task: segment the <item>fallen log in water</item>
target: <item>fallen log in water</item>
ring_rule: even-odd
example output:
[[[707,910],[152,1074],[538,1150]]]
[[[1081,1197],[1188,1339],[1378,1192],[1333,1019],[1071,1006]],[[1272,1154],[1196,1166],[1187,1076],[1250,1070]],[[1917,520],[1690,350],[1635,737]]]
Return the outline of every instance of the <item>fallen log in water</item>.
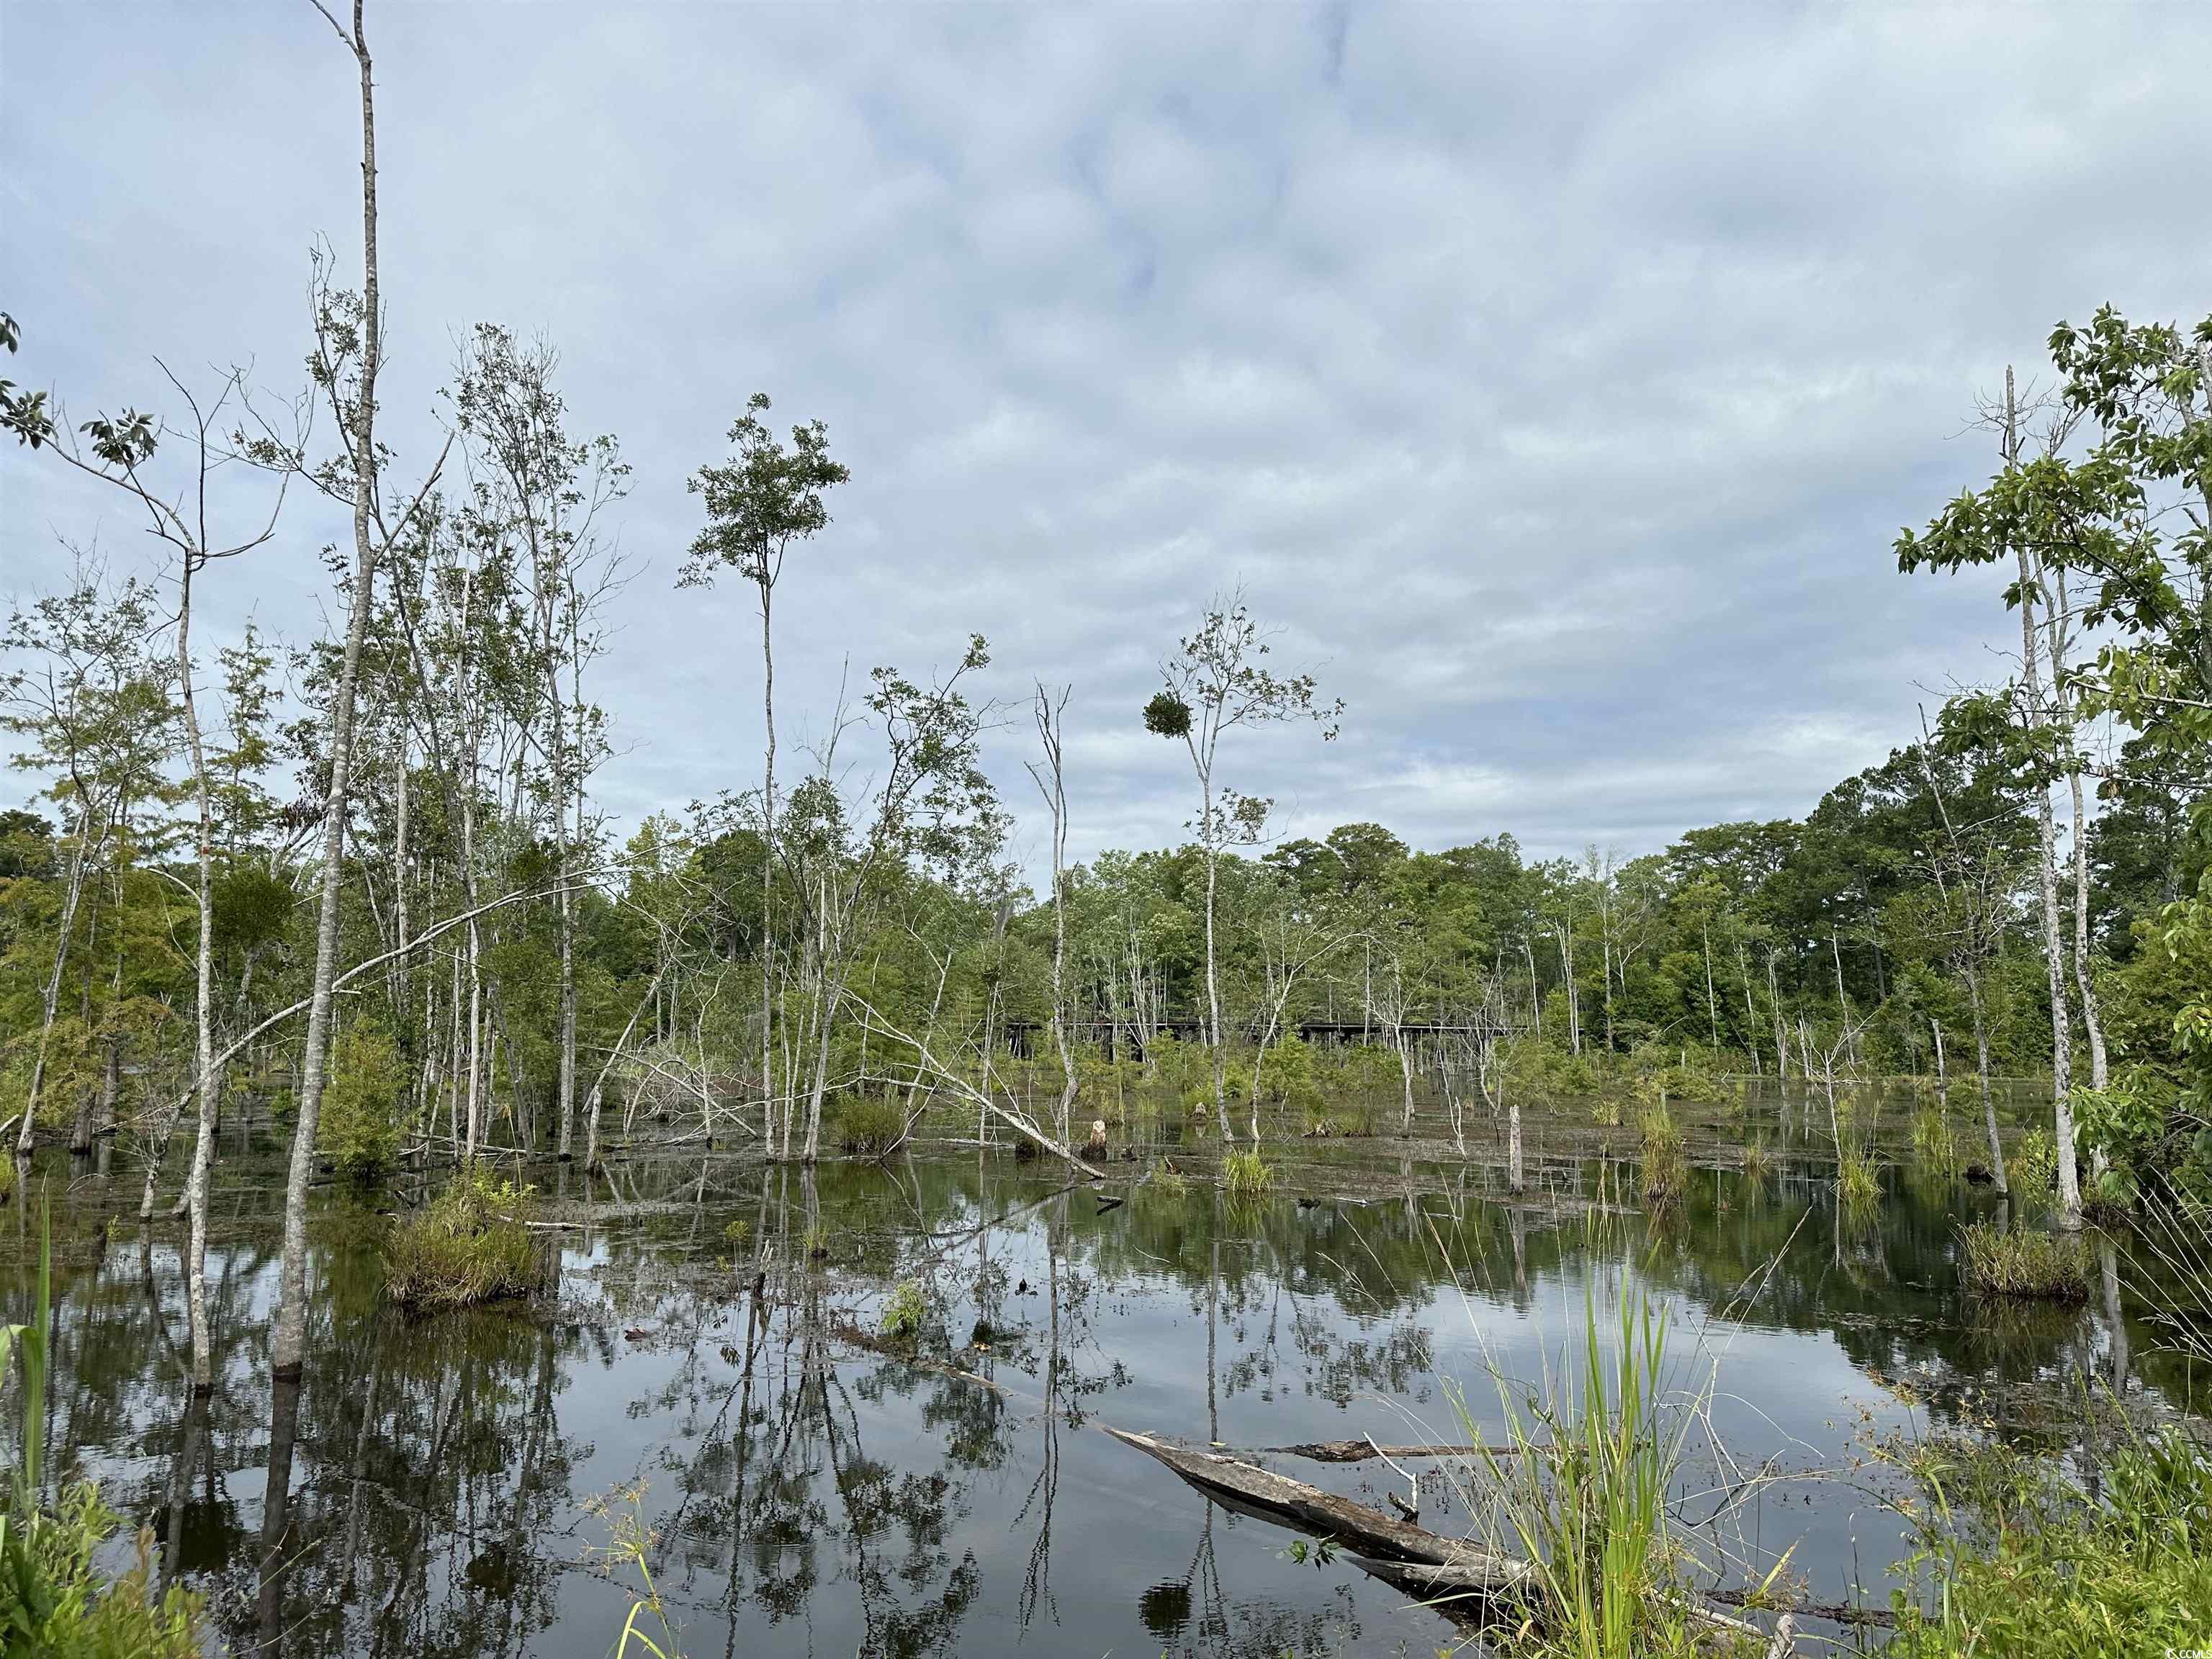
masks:
[[[1410,1459],[1477,1458],[1485,1455],[1518,1456],[1528,1449],[1518,1447],[1492,1447],[1457,1443],[1380,1444],[1370,1439],[1295,1443],[1260,1449],[1266,1455],[1297,1457],[1306,1461],[1329,1463],[1347,1463],[1375,1460]]]
[[[1337,1495],[1224,1455],[1181,1448],[1154,1437],[1107,1427],[1106,1433],[1154,1458],[1217,1501],[1344,1546],[1375,1560],[1452,1568],[1466,1584],[1480,1583],[1486,1594],[1517,1593],[1533,1586],[1534,1575],[1528,1565],[1437,1534]]]
[[[1537,1574],[1528,1563],[1438,1534],[1224,1453],[1188,1449],[1152,1436],[1103,1426],[1109,1435],[1157,1460],[1218,1504],[1344,1547],[1364,1571],[1453,1618],[1478,1619],[1492,1601],[1534,1601],[1540,1592]],[[1796,1615],[1874,1625],[1891,1622],[1881,1611],[1764,1598],[1764,1606],[1784,1615],[1772,1632],[1686,1599],[1668,1595],[1668,1602],[1726,1647],[1758,1644],[1771,1659],[1785,1659],[1796,1651]],[[1394,1455],[1467,1455],[1484,1449],[1468,1447],[1379,1448],[1364,1441],[1273,1449],[1291,1455],[1322,1449],[1336,1454],[1318,1461],[1356,1461],[1344,1452],[1355,1446],[1368,1456],[1380,1450]],[[1710,1599],[1741,1605],[1747,1596],[1715,1590]]]
[[[1490,1571],[1458,1564],[1407,1563],[1354,1556],[1355,1564],[1368,1573],[1455,1620],[1480,1622],[1488,1603],[1498,1596],[1501,1589]],[[1680,1597],[1667,1596],[1666,1600],[1692,1626],[1707,1633],[1724,1651],[1735,1655],[1753,1645],[1769,1659],[1789,1659],[1795,1652],[1795,1619],[1785,1612],[1771,1634],[1747,1621],[1726,1615]],[[1510,1564],[1528,1571],[1520,1562]]]

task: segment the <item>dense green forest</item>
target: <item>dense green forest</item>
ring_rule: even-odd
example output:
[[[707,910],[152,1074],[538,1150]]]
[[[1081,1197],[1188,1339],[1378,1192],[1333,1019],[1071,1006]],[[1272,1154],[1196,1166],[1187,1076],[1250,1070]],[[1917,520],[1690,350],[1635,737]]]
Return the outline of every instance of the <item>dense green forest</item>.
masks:
[[[1637,1054],[1783,1079],[1988,1073],[2063,1077],[2081,1146],[2124,1196],[2135,1170],[2202,1178],[2193,1042],[2202,1017],[2201,624],[2191,585],[2205,550],[2197,518],[2165,526],[2149,505],[2168,478],[2200,488],[2206,430],[2184,337],[2107,317],[2053,342],[2067,394],[2028,459],[2015,412],[2007,465],[1897,546],[1905,567],[2014,562],[2025,670],[2010,684],[1957,696],[1884,763],[1837,785],[1801,819],[1692,828],[1661,851],[1533,860],[1503,831],[1431,852],[1364,823],[1315,839],[1271,839],[1268,804],[1225,785],[1240,728],[1263,720],[1335,720],[1311,680],[1267,670],[1264,629],[1239,597],[1199,617],[1142,722],[1190,751],[1206,809],[1152,849],[1110,853],[1030,881],[1006,858],[1012,814],[981,765],[985,742],[1020,742],[963,684],[988,657],[981,638],[942,684],[879,668],[828,750],[618,836],[595,809],[591,783],[620,721],[590,699],[599,603],[624,571],[597,535],[627,471],[612,440],[572,437],[547,349],[478,327],[451,388],[465,489],[433,479],[392,529],[361,629],[327,1088],[315,1133],[325,1156],[354,1165],[491,1146],[597,1158],[607,1133],[751,1144],[776,1158],[898,1139],[929,1101],[965,1097],[1066,1144],[1071,1116],[1121,1118],[1132,1094],[1164,1088],[1233,1138],[1323,1121],[1333,1092],[1455,1098],[1459,1089],[1568,1088]],[[313,977],[325,786],[347,642],[238,640],[197,654],[179,636],[179,571],[215,570],[191,527],[173,530],[171,564],[119,573],[96,562],[10,618],[5,718],[19,774],[46,787],[3,820],[5,1111],[82,1149],[111,1132],[152,1170],[192,1088],[203,994],[217,1107],[290,1117]],[[732,458],[698,474],[705,521],[682,580],[748,580],[769,619],[779,566],[823,526],[843,470],[818,424],[779,437],[758,398],[732,431]],[[195,433],[137,417],[139,434],[64,457],[153,501],[158,468],[204,464]],[[1059,722],[1068,693],[1038,691],[1033,769],[1066,842]],[[311,461],[266,438],[246,447],[277,483]],[[1067,1099],[1035,1085],[1056,1032],[1067,1038]],[[343,337],[351,301],[325,295],[324,332]],[[210,950],[198,975],[204,849]]]
[[[40,460],[99,482],[160,550],[125,569],[87,553],[64,589],[27,599],[8,621],[0,711],[27,799],[0,821],[0,1107],[26,1156],[41,1134],[143,1166],[147,1214],[187,1113],[197,1128],[182,1175],[197,1274],[209,1170],[227,1125],[274,1121],[292,1143],[276,1364],[297,1364],[307,1187],[316,1169],[501,1151],[600,1161],[611,1146],[712,1144],[789,1160],[899,1145],[929,1117],[1072,1158],[1078,1124],[1185,1111],[1227,1142],[1311,1132],[1407,1130],[1437,1103],[1461,1152],[1465,1105],[1585,1091],[1628,1070],[1755,1073],[1823,1087],[1887,1073],[1978,1080],[1989,1164],[2003,1179],[1990,1074],[2046,1079],[2060,1215],[2161,1189],[2212,1194],[2203,1092],[2212,914],[2199,796],[2212,724],[2212,325],[2136,324],[2108,310],[2049,338],[2049,393],[1989,405],[1990,472],[1867,564],[1982,579],[2008,678],[1950,697],[1882,764],[1841,782],[1799,819],[1690,828],[1667,848],[1535,861],[1498,825],[1420,851],[1371,823],[1287,840],[1237,770],[1253,727],[1290,724],[1334,739],[1346,711],[1312,676],[1274,665],[1264,595],[1224,594],[1160,651],[1160,689],[1127,720],[1188,757],[1194,812],[1146,848],[1071,864],[1063,717],[1082,687],[1039,685],[1025,711],[980,698],[981,636],[935,681],[878,666],[810,751],[778,750],[775,600],[787,560],[816,558],[848,467],[818,421],[785,427],[756,395],[692,479],[700,527],[677,571],[627,562],[612,536],[630,467],[565,405],[553,346],[488,323],[459,337],[435,456],[404,461],[377,427],[384,345],[368,50],[356,23],[364,133],[363,261],[356,282],[314,259],[303,397],[276,399],[239,371],[197,384],[153,370],[146,404],[76,421],[54,392],[0,385],[0,420]],[[594,793],[622,720],[598,700],[609,597],[626,581],[731,586],[759,610],[763,754],[714,799],[618,827]],[[195,592],[285,550],[298,497],[320,495],[351,516],[351,545],[327,551],[331,638],[207,640],[193,631]],[[1016,744],[1050,825],[1051,867],[1021,871],[985,746]],[[33,319],[0,325],[8,352],[36,361]]]

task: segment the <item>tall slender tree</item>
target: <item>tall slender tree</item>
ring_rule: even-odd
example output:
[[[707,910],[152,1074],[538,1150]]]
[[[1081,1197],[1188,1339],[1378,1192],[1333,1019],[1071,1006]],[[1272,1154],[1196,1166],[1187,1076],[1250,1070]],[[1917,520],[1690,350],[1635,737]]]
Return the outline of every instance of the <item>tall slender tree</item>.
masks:
[[[773,599],[790,548],[818,534],[830,522],[823,499],[828,490],[848,481],[848,469],[830,457],[825,424],[819,420],[793,427],[791,447],[784,448],[763,417],[771,406],[766,393],[755,393],[727,435],[735,453],[727,463],[703,467],[687,482],[703,499],[709,522],[693,541],[678,585],[712,585],[716,570],[731,568],[753,584],[758,595],[763,670],[763,780],[760,820],[764,854],[761,878],[762,911],[757,935],[760,972],[760,1073],[764,1146],[776,1147],[777,1091],[775,1082],[775,888],[777,822]]]
[[[1231,730],[1304,720],[1321,725],[1325,741],[1336,737],[1344,703],[1316,702],[1316,681],[1310,672],[1278,677],[1263,660],[1271,653],[1270,633],[1254,618],[1240,591],[1216,599],[1196,628],[1160,665],[1163,686],[1143,710],[1146,729],[1159,737],[1184,743],[1200,794],[1200,811],[1190,824],[1199,839],[1205,869],[1204,961],[1207,1036],[1212,1058],[1212,1091],[1218,1131],[1224,1143],[1235,1138],[1226,1104],[1226,1050],[1218,968],[1217,903],[1220,861],[1227,847],[1261,842],[1273,804],[1271,799],[1236,790],[1218,782],[1220,740]]]
[[[338,975],[340,900],[351,787],[356,702],[364,643],[373,607],[379,556],[422,507],[444,458],[396,523],[387,520],[380,489],[385,459],[375,435],[377,381],[382,365],[382,301],[378,234],[378,180],[373,59],[365,32],[364,0],[353,0],[349,28],[319,0],[309,0],[344,45],[357,67],[362,143],[362,287],[356,296],[316,283],[316,350],[310,368],[345,438],[343,455],[317,476],[325,489],[350,500],[353,548],[346,640],[327,714],[315,959],[287,1180],[280,1279],[270,1340],[272,1372],[295,1377],[303,1365],[306,1343],[307,1201],[331,1046],[333,984]]]

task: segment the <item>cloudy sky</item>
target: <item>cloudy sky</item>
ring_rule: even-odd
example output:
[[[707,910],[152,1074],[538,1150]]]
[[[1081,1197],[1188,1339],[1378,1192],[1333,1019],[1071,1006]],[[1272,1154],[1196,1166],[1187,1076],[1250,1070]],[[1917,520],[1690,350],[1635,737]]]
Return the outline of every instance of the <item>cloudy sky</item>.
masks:
[[[1929,689],[2002,671],[1996,583],[1897,576],[1888,542],[1989,466],[1986,439],[1963,430],[1975,396],[2100,301],[2165,318],[2211,310],[2212,12],[2201,6],[1063,6],[373,3],[389,336],[383,432],[417,468],[438,447],[435,393],[468,324],[495,319],[557,343],[575,427],[617,434],[636,471],[616,528],[636,567],[597,687],[624,745],[604,786],[623,818],[750,782],[758,765],[757,622],[743,592],[672,589],[698,511],[684,487],[752,391],[770,392],[778,421],[820,416],[854,477],[778,598],[786,742],[821,732],[843,665],[948,665],[971,629],[990,639],[994,693],[1069,681],[1074,851],[1174,841],[1191,812],[1182,757],[1139,725],[1160,655],[1228,583],[1283,630],[1276,650],[1350,705],[1340,741],[1273,732],[1237,745],[1232,781],[1277,796],[1285,832],[1371,817],[1430,847],[1509,829],[1538,851],[1647,850],[1699,822],[1803,813],[1835,779],[1883,757]],[[78,6],[0,0],[0,302],[24,331],[11,378],[58,387],[73,411],[158,399],[155,368],[247,361],[274,392],[296,384],[313,240],[358,262],[355,69],[307,3]],[[13,449],[0,460],[0,593],[20,599],[58,580],[61,541],[97,539],[118,565],[150,556],[115,501]],[[218,634],[251,612],[295,638],[322,625],[321,546],[343,523],[302,507],[275,544],[217,574],[206,605]],[[996,738],[994,769],[1040,849],[1020,725]]]

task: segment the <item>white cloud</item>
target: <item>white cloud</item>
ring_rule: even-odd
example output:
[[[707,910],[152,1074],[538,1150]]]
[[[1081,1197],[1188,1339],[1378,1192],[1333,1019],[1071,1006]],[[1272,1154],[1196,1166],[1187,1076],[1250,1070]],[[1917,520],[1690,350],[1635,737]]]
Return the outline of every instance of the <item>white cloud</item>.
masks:
[[[394,360],[385,427],[413,465],[436,446],[432,398],[459,327],[491,317],[558,342],[577,425],[620,434],[636,469],[621,538],[642,560],[599,687],[629,748],[605,783],[628,817],[749,780],[758,742],[752,613],[742,592],[674,594],[667,585],[697,522],[684,486],[752,390],[770,391],[779,420],[822,416],[854,478],[779,604],[793,732],[824,720],[842,664],[949,662],[970,629],[992,638],[995,690],[1069,680],[1076,848],[1175,839],[1189,815],[1179,756],[1136,727],[1156,662],[1214,590],[1237,580],[1352,709],[1340,744],[1273,732],[1237,763],[1301,830],[1374,817],[1428,844],[1510,829],[1539,850],[1648,846],[1715,817],[1793,814],[1908,733],[1919,685],[1987,674],[2004,621],[1991,583],[1897,577],[1887,544],[1988,465],[1960,418],[2009,360],[2031,364],[2051,322],[2110,299],[2141,314],[2203,315],[2212,228],[2172,186],[2212,145],[2202,9],[1389,9],[373,5]],[[304,251],[313,235],[356,243],[351,66],[312,12],[278,3],[200,11],[10,7],[0,65],[0,299],[27,331],[14,377],[58,382],[80,409],[150,398],[151,362],[252,359],[280,387],[303,353]],[[136,556],[132,535],[96,492],[18,451],[0,459],[0,587],[19,594],[54,579],[57,531]],[[210,584],[210,627],[313,628],[333,516],[306,507],[276,547]],[[995,763],[1010,802],[1028,809],[1018,728]]]

